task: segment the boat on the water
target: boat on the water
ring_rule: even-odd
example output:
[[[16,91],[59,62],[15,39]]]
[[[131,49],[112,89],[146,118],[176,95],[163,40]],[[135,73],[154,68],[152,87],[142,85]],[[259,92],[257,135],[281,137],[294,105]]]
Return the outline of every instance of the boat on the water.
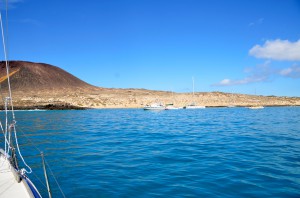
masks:
[[[233,105],[228,105],[227,108],[235,108],[237,106]]]
[[[167,104],[165,108],[165,110],[176,110],[180,108],[176,107],[172,104]]]
[[[205,106],[199,106],[194,103],[191,104],[186,106],[185,105],[184,109],[203,109],[207,107]]]
[[[165,106],[161,103],[153,103],[149,105],[147,105],[142,109],[147,110],[165,110]]]
[[[250,106],[246,108],[253,109],[263,109],[265,107],[263,106]]]
[[[205,106],[199,106],[195,104],[197,103],[193,102],[192,103],[183,107],[185,109],[203,109],[207,107]],[[192,78],[193,86],[193,94],[192,97],[194,101],[194,78]]]

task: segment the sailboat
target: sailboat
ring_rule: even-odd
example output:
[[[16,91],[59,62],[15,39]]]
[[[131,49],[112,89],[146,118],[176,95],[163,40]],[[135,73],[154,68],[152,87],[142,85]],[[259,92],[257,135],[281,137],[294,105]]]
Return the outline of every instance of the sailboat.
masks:
[[[6,78],[8,85],[8,96],[4,98],[4,114],[5,122],[0,122],[0,128],[3,133],[3,138],[1,137],[4,143],[4,147],[0,149],[0,197],[13,198],[23,197],[36,198],[41,198],[41,195],[31,180],[29,179],[28,174],[32,172],[31,168],[27,165],[22,155],[19,147],[16,129],[16,121],[14,112],[12,96],[10,84],[9,71],[9,61],[7,60],[7,56],[5,44],[5,40],[2,19],[1,10],[0,12],[0,19],[2,35],[2,39],[4,51],[4,57],[6,65]],[[18,160],[21,160],[25,166],[23,168],[19,167]]]
[[[160,110],[158,111],[163,110],[165,110],[165,106],[160,102],[156,102],[149,105],[147,105],[142,109],[147,110]]]
[[[174,106],[174,104],[172,103],[168,104],[167,104],[165,108],[165,110],[178,110],[179,108]]]
[[[259,104],[260,102],[260,100],[254,100],[252,101],[256,104],[249,106],[248,106],[245,108],[252,109],[264,109],[264,106],[263,106]],[[256,88],[255,91],[255,97],[257,95],[256,92]]]
[[[178,110],[179,108],[174,106],[174,103],[168,103],[170,104],[166,104],[165,110]],[[172,92],[172,97],[174,101],[174,94],[172,90],[171,94]]]
[[[192,103],[184,107],[186,109],[202,109],[207,107],[204,106],[199,106],[195,104],[197,103],[193,102]],[[194,79],[192,76],[193,88],[193,101],[194,99]]]

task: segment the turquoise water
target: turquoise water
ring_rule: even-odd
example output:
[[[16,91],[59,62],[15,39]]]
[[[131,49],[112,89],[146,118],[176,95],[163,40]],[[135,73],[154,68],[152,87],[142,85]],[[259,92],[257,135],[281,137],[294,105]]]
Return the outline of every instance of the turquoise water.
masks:
[[[244,108],[212,108],[193,110],[179,110],[154,112],[138,109],[63,111],[17,112],[18,128],[23,153],[27,161],[35,171],[30,177],[42,191],[43,195],[48,196],[38,177],[44,182],[41,166],[41,160],[36,151],[27,141],[27,137],[41,150],[45,153],[46,159],[64,192],[67,197],[300,197],[300,107],[272,107],[258,110],[252,110]],[[55,198],[61,196],[53,178],[51,184]]]

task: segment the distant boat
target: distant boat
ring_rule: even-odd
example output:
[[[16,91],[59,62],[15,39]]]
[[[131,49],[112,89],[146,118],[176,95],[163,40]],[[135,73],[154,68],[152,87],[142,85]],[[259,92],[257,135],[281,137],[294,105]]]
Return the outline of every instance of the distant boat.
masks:
[[[227,108],[235,108],[237,106],[233,105],[228,105]]]
[[[165,106],[161,103],[152,103],[151,105],[147,105],[142,109],[147,110],[165,110]]]
[[[185,106],[184,109],[203,109],[207,107],[205,106],[197,106],[196,104],[192,103],[192,104]]]
[[[175,108],[173,101],[172,103],[166,104],[165,110],[176,110],[180,108],[176,107]],[[173,91],[171,91],[173,100],[174,102],[174,95]]]
[[[263,109],[265,107],[263,106],[250,106],[246,108],[253,109]]]
[[[187,109],[203,109],[207,107],[203,106],[199,106],[194,103],[196,102],[194,102],[182,108]],[[193,101],[194,99],[194,78],[192,78],[193,86]]]
[[[165,110],[176,110],[180,108],[176,107],[172,104],[167,104],[165,108]]]
[[[260,101],[261,100],[253,100],[253,102],[257,103],[250,106],[249,106],[245,108],[254,109],[262,109],[265,107],[261,105],[259,105]]]

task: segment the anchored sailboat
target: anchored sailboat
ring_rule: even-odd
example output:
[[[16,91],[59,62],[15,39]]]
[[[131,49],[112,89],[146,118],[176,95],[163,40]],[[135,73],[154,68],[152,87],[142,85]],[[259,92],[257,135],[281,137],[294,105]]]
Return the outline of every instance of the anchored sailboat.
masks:
[[[165,106],[160,102],[156,102],[149,105],[147,105],[142,109],[147,110],[165,110]]]
[[[184,107],[186,109],[202,109],[207,107],[204,106],[199,106],[195,104],[197,103],[193,102],[192,103]],[[192,77],[193,87],[193,96],[192,97],[194,102],[194,77]]]
[[[179,108],[174,106],[174,92],[172,91],[171,90],[173,102],[171,103],[166,104],[165,110],[178,110]]]

